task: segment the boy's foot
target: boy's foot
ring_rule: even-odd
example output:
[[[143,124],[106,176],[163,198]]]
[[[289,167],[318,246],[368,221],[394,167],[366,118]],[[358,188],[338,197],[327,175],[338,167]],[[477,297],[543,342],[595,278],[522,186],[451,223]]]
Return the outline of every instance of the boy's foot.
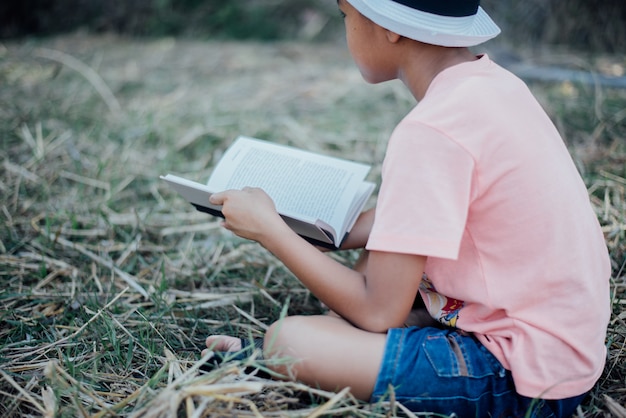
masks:
[[[208,348],[202,351],[203,358],[210,349],[215,354],[210,358],[200,368],[206,371],[211,371],[226,362],[235,361],[242,361],[250,357],[258,348],[262,353],[263,345],[263,339],[255,339],[251,341],[230,336],[220,335],[208,336],[206,343]],[[245,368],[245,373],[254,374],[259,377],[267,378],[271,378],[269,374],[257,367],[250,366]],[[264,358],[260,355],[256,358],[260,361]]]
[[[210,349],[217,352],[237,352],[242,350],[242,341],[240,338],[224,335],[212,335],[206,338],[206,344],[207,348],[201,352],[203,357],[207,352]]]

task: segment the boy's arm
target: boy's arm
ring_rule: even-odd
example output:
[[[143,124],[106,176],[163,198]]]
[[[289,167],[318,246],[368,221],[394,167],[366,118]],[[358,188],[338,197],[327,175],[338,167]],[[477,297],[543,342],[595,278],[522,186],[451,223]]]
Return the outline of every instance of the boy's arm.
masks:
[[[270,251],[284,263],[304,285],[332,310],[358,327],[371,332],[384,332],[389,328],[401,326],[408,315],[410,311],[421,280],[426,258],[416,255],[370,251],[366,274],[352,270],[322,253],[300,237],[287,226],[277,213],[269,196],[259,189],[246,188],[240,191],[231,191],[215,194],[211,197],[211,203],[222,204],[225,217],[223,226],[240,236],[257,241]]]
[[[361,213],[340,249],[343,250],[364,248],[367,242],[373,225],[375,213],[375,209],[373,208]]]

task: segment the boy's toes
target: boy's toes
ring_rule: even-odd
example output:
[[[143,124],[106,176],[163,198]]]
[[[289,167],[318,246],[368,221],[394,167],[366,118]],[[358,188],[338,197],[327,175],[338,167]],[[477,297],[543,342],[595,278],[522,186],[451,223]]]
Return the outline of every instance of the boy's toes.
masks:
[[[240,338],[230,336],[222,335],[212,335],[206,338],[206,344],[207,348],[214,351],[229,352],[236,352],[242,350],[242,343]],[[205,351],[202,352],[205,353]]]

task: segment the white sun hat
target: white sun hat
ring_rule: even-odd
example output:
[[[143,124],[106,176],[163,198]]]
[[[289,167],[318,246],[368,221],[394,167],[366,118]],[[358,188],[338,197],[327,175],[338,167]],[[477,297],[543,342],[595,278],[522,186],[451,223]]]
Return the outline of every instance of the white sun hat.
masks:
[[[348,0],[360,13],[377,24],[399,35],[422,42],[437,45],[451,47],[467,47],[477,45],[495,37],[500,33],[500,29],[479,5],[479,0]]]

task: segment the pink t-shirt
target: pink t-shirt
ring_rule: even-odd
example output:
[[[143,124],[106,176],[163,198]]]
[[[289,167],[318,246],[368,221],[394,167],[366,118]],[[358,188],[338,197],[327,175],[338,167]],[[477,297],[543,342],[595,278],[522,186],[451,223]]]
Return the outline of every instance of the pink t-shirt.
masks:
[[[448,68],[433,80],[424,98],[395,129],[388,144],[374,225],[367,246],[369,250],[426,255],[428,259],[420,291],[432,315],[442,322],[473,333],[512,373],[518,393],[525,396],[558,399],[580,395],[591,388],[602,373],[606,355],[605,338],[610,312],[609,292],[610,264],[604,238],[588,197],[586,188],[558,132],[523,82],[491,61],[486,55],[477,60]]]

